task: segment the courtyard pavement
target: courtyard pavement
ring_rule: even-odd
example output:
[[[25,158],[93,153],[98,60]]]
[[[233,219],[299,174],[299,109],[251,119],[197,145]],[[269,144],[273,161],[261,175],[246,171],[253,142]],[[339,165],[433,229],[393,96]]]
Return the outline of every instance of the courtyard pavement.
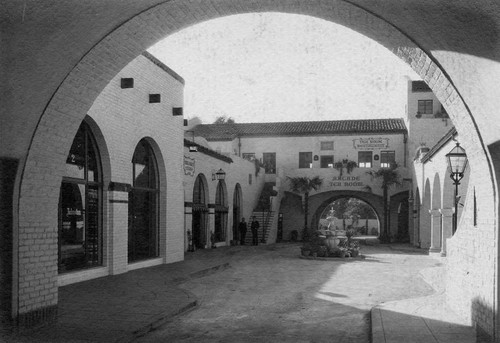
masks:
[[[2,338],[6,342],[224,342],[361,342],[385,343],[400,342],[452,342],[457,343],[476,342],[474,330],[445,307],[440,282],[444,267],[440,261],[426,255],[421,250],[402,245],[362,246],[363,258],[330,261],[301,259],[298,244],[283,243],[264,246],[239,246],[197,251],[186,255],[185,261],[138,270],[119,275],[96,279],[60,288],[58,321],[54,324]]]

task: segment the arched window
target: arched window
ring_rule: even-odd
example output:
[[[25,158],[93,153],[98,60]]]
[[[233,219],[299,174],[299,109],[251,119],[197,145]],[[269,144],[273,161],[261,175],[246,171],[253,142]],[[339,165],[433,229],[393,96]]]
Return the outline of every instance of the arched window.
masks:
[[[95,140],[87,124],[82,123],[75,137],[66,161],[66,169],[61,186],[59,206],[58,225],[58,269],[60,273],[102,265],[102,222],[101,218],[102,194],[102,177],[100,157]]]
[[[228,212],[226,191],[225,184],[223,180],[219,180],[217,187],[216,193],[215,206],[215,229],[214,227],[215,242],[225,242],[226,238],[228,216]]]
[[[238,227],[239,221],[240,223],[241,212],[241,208],[242,196],[241,187],[239,183],[237,183],[234,190],[233,197],[233,235],[232,239],[238,241],[239,243],[240,239],[240,233]]]
[[[129,194],[129,218],[128,241],[128,263],[159,256],[159,244],[158,215],[159,217],[158,202],[159,188],[157,163],[152,149],[149,143],[144,139],[139,142],[136,148],[132,160],[133,183],[132,188]]]
[[[206,189],[206,182],[204,176],[198,175],[195,181],[193,190],[192,221],[193,246],[197,249],[202,249],[206,247],[207,241],[207,219],[208,207],[206,203],[207,194]]]

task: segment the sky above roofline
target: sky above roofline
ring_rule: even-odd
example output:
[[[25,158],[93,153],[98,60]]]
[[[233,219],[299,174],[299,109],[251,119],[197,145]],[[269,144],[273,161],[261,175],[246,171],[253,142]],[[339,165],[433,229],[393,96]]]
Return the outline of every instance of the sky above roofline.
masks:
[[[211,123],[219,116],[233,117],[237,123],[321,120],[364,119],[404,117],[407,92],[407,80],[419,78],[407,65],[383,46],[364,36],[342,26],[316,18],[300,15],[276,13],[253,13],[220,18],[195,25],[170,36],[147,51],[151,53],[186,80],[184,112],[186,118],[200,117],[204,123]]]

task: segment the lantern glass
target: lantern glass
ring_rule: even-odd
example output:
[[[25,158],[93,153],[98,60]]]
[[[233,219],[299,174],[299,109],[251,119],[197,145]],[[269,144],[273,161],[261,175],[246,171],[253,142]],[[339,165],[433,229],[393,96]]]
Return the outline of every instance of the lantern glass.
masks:
[[[222,169],[218,169],[220,170],[216,172],[216,179],[219,180],[224,180],[226,175],[226,174]]]
[[[466,168],[468,160],[467,161],[467,156],[464,149],[458,143],[446,156],[448,160],[448,166],[451,173],[456,174],[463,174]]]

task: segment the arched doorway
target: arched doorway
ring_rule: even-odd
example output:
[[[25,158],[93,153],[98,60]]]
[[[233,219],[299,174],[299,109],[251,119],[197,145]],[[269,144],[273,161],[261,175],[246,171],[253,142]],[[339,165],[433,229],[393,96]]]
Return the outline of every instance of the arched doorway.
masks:
[[[219,180],[217,185],[215,203],[215,222],[214,233],[215,243],[226,242],[227,236],[228,209],[227,202],[227,192],[225,182],[224,180]]]
[[[129,193],[129,218],[128,241],[128,261],[129,263],[159,256],[159,191],[160,187],[159,182],[157,162],[151,146],[146,139],[142,139],[138,144],[134,152],[132,160],[132,166],[133,180],[132,189]]]
[[[421,239],[420,220],[421,202],[420,191],[418,187],[417,187],[415,192],[415,196],[413,206],[413,218],[414,240],[414,244],[420,246]]]
[[[84,121],[77,132],[66,161],[66,167],[60,190],[58,225],[58,269],[59,273],[84,269],[102,264],[102,172],[101,161],[95,138],[89,126]]]
[[[202,173],[196,177],[193,189],[192,223],[193,245],[196,249],[204,249],[207,244],[207,235],[208,207],[207,202],[208,192],[206,179]]]
[[[422,197],[421,208],[419,213],[420,219],[419,217],[420,231],[420,247],[426,249],[430,248],[431,244],[431,222],[429,212],[431,208],[431,190],[430,181],[427,177],[424,187],[424,192]]]
[[[234,190],[233,197],[233,214],[232,219],[233,221],[232,226],[232,230],[233,234],[232,239],[235,243],[240,241],[240,234],[238,229],[238,225],[241,219],[241,212],[242,192],[241,187],[239,183],[237,183]]]
[[[391,241],[402,242],[406,243],[410,241],[409,232],[409,200],[408,202],[409,195],[409,191],[403,191],[390,196],[389,223],[390,233],[391,237]]]
[[[376,212],[372,206],[366,202],[356,197],[341,197],[334,200],[326,206],[324,208],[319,218],[318,229],[341,230],[346,230],[350,229],[354,230],[356,236],[380,236],[380,223]]]

